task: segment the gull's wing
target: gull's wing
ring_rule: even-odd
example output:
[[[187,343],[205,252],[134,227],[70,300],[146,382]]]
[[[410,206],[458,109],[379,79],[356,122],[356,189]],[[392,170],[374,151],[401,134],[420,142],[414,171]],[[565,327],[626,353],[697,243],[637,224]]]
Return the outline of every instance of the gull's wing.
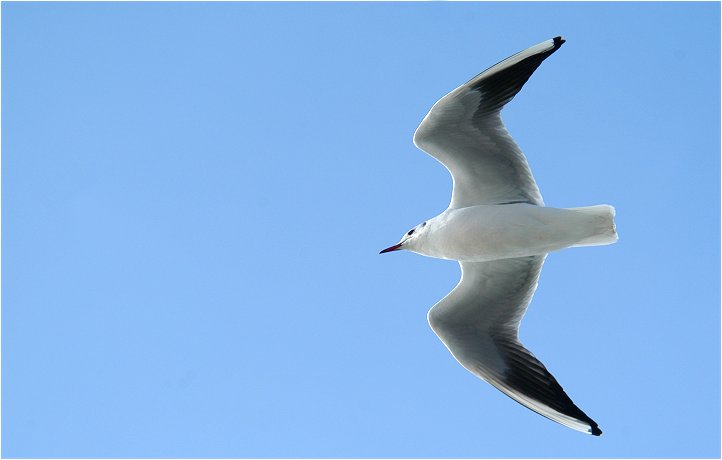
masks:
[[[440,161],[452,174],[454,184],[450,208],[459,208],[473,205],[521,202],[543,205],[543,200],[524,156],[505,128],[500,117],[500,111],[519,91],[539,65],[565,42],[563,38],[557,37],[527,49],[510,57],[491,67],[444,97],[435,104],[414,133],[414,144]]]
[[[518,330],[520,322],[534,293],[545,255],[483,262],[461,262],[462,278],[456,288],[430,310],[428,316],[431,327],[458,361],[469,371],[491,384],[516,401],[541,415],[576,430],[595,435],[601,435],[598,425],[573,403],[556,380],[538,359],[518,341]]]

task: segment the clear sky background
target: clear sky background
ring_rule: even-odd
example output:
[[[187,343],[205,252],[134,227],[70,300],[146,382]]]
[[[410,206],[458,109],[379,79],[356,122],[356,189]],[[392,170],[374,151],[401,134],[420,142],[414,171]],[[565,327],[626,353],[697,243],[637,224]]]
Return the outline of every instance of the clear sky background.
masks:
[[[384,3],[380,4],[4,3],[2,7],[2,453],[3,457],[716,457],[720,456],[720,5],[716,3]],[[412,146],[412,133],[435,100],[499,60],[558,34],[568,42],[544,63],[503,114],[507,126],[525,152],[548,206],[568,207],[607,203],[615,205],[620,241],[614,246],[573,249],[550,255],[521,331],[522,340],[549,368],[576,403],[604,429],[600,439],[575,432],[527,410],[461,368],[429,328],[425,312],[458,282],[458,264],[407,253],[377,255],[412,226],[444,210],[450,198],[451,178],[440,164]]]

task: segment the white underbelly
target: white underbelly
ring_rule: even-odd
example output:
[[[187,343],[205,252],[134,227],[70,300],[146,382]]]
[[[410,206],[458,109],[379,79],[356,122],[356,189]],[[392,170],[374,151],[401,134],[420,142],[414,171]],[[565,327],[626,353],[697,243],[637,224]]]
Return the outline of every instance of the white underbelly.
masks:
[[[574,245],[598,231],[599,224],[587,214],[571,210],[536,206],[525,204],[511,204],[513,205],[476,206],[448,211],[441,215],[441,226],[430,235],[427,247],[429,256],[462,261],[482,261],[544,254]]]

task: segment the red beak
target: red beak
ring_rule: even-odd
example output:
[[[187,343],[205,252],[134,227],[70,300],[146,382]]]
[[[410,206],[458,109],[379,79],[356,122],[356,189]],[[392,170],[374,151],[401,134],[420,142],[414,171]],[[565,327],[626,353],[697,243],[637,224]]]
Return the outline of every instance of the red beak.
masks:
[[[381,253],[378,254],[381,254],[389,252],[394,251],[401,249],[402,242],[392,246],[385,249],[379,252]]]

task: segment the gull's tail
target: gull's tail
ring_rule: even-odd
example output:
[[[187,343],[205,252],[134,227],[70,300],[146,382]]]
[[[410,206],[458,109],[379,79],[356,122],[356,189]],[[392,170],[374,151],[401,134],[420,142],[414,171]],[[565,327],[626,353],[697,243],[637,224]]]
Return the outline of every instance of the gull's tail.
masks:
[[[573,208],[566,208],[569,210],[578,212],[590,216],[591,236],[584,238],[575,244],[573,247],[586,246],[608,245],[616,242],[618,237],[614,220],[615,214],[615,208],[609,205],[598,205],[594,206]]]

